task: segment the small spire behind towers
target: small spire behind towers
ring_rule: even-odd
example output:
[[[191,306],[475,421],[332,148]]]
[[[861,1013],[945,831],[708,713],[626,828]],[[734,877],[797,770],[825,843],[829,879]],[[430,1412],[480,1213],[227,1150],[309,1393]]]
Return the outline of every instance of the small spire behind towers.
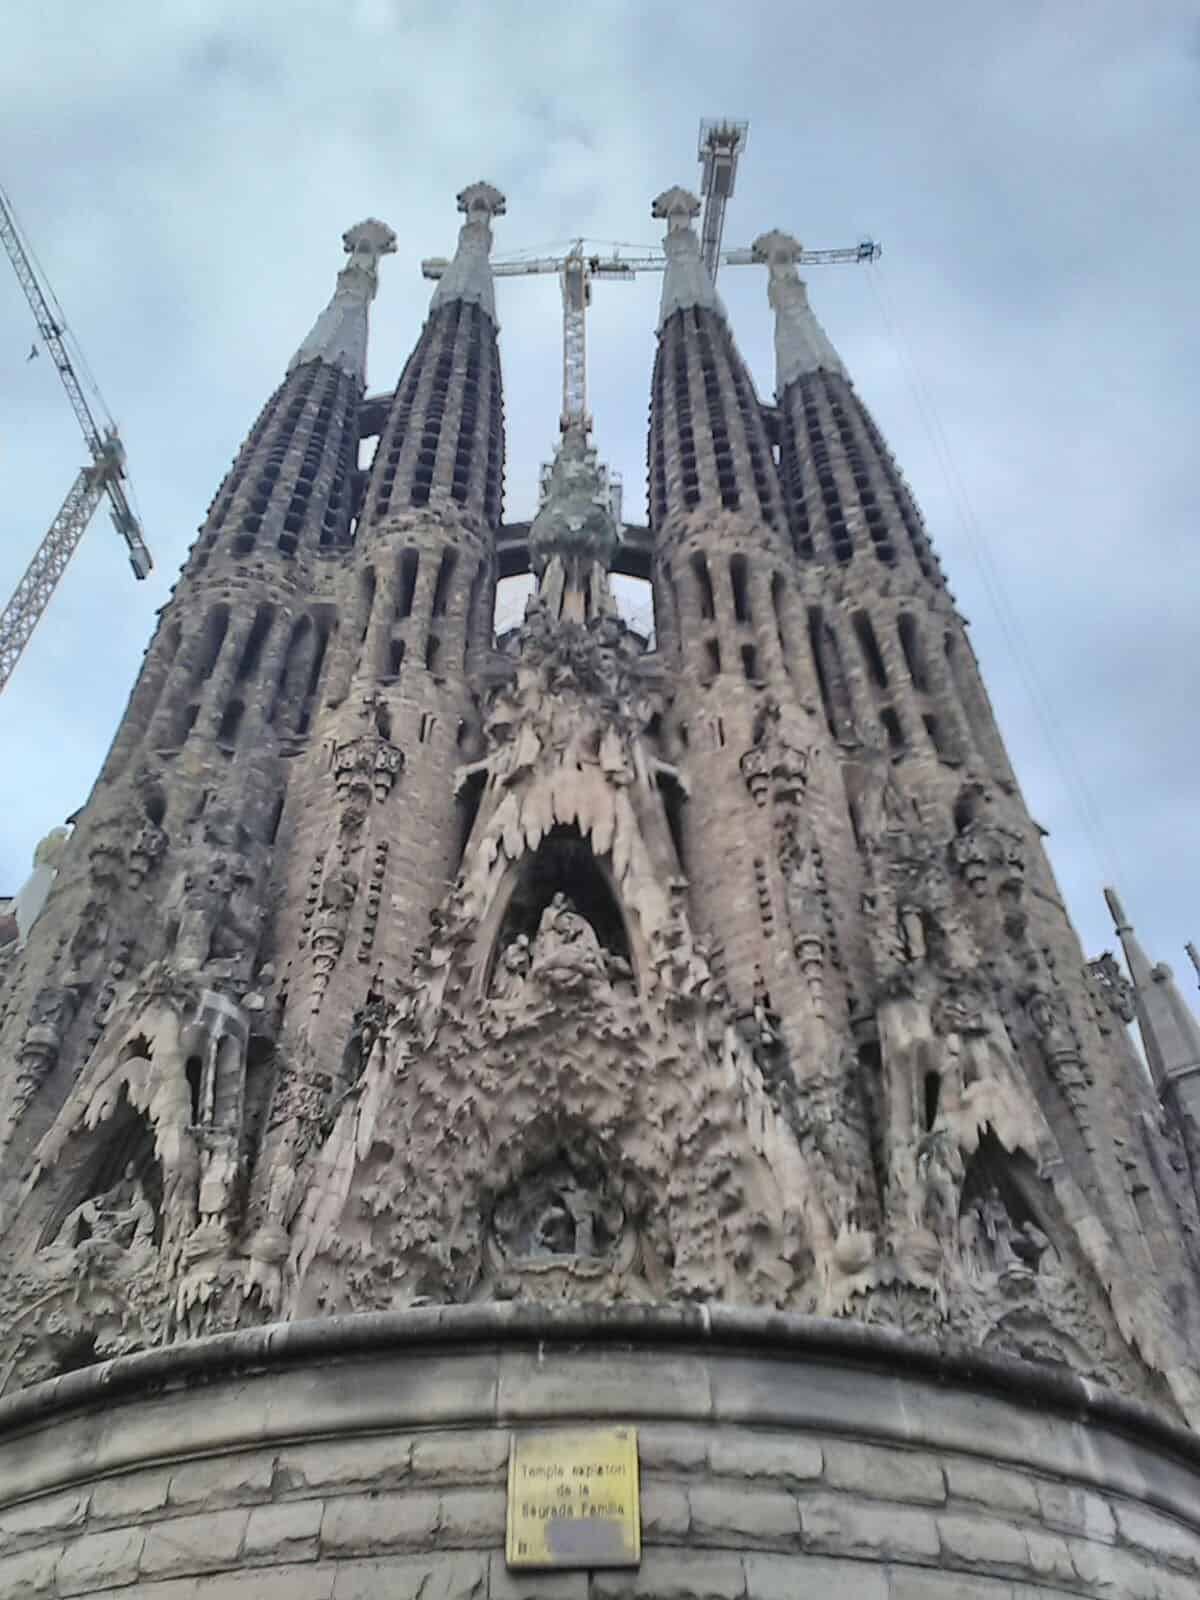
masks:
[[[652,203],[652,217],[667,221],[668,230],[663,242],[666,262],[660,308],[659,327],[660,331],[675,311],[692,307],[704,307],[724,316],[724,310],[702,257],[700,241],[693,224],[701,209],[701,203],[693,193],[676,185],[662,193]]]
[[[457,197],[458,208],[467,218],[461,228],[456,252],[437,284],[431,300],[431,311],[456,300],[479,305],[492,321],[496,322],[493,281],[489,257],[493,239],[490,220],[506,213],[506,197],[491,184],[480,180],[461,191]]]
[[[776,393],[780,396],[795,379],[807,373],[823,369],[846,377],[847,373],[831,342],[810,308],[805,281],[800,278],[797,264],[803,253],[801,244],[792,236],[779,230],[772,230],[756,238],[752,247],[755,257],[767,264],[769,272],[768,300],[776,315],[775,339],[776,355]]]
[[[620,537],[612,506],[612,489],[608,476],[588,438],[585,420],[576,417],[566,426],[546,480],[543,501],[530,526],[529,542],[532,566],[538,578],[537,598],[552,618],[583,622],[616,609],[607,574]]]
[[[1139,1029],[1155,1085],[1160,1095],[1173,1088],[1178,1091],[1182,1080],[1200,1075],[1200,1023],[1183,997],[1168,965],[1162,962],[1152,966],[1124,912],[1115,890],[1106,887],[1104,894],[1122,945],[1133,986]]]
[[[339,369],[365,386],[368,324],[368,310],[378,288],[378,265],[380,257],[396,251],[396,235],[387,225],[375,219],[367,219],[343,233],[343,245],[351,259],[339,273],[333,296],[290,362],[289,372],[313,360],[321,360]]]

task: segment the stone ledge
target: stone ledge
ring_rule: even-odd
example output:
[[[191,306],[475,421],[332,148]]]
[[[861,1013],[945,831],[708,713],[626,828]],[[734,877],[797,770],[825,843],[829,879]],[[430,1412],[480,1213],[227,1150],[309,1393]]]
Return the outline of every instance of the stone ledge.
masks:
[[[447,1353],[448,1347],[613,1346],[736,1349],[740,1354],[826,1360],[885,1371],[889,1377],[923,1377],[947,1386],[1016,1401],[1021,1407],[1051,1412],[1075,1422],[1099,1424],[1174,1454],[1194,1469],[1200,1467],[1200,1437],[1175,1420],[1080,1377],[1006,1357],[963,1350],[947,1351],[930,1341],[850,1322],[717,1304],[668,1306],[615,1305],[554,1307],[508,1302],[434,1307],[278,1323],[112,1359],[0,1398],[0,1442],[8,1431],[133,1392],[141,1395],[194,1382],[288,1366],[419,1349]]]

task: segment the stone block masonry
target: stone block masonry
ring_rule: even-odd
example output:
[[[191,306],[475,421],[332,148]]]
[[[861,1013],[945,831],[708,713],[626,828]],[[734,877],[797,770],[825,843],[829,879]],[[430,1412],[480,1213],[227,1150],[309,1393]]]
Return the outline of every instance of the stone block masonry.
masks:
[[[0,1600],[120,1595],[130,1600],[424,1599],[543,1600],[841,1600],[1061,1600],[1064,1596],[1183,1600],[1200,1592],[1200,1449],[1188,1435],[1121,1401],[1091,1404],[1081,1385],[982,1360],[960,1366],[910,1342],[822,1324],[726,1311],[551,1315],[528,1308],[480,1308],[379,1318],[371,1332],[345,1324],[294,1324],[273,1355],[269,1332],[192,1345],[186,1363],[169,1353],[119,1362],[0,1401]],[[512,1430],[577,1425],[618,1415],[639,1428],[644,1556],[638,1571],[510,1573],[503,1563],[507,1457]],[[792,1399],[786,1421],[769,1402],[781,1380]],[[862,1411],[850,1416],[841,1402],[845,1383],[861,1393]],[[594,1395],[620,1393],[624,1405],[595,1411]]]

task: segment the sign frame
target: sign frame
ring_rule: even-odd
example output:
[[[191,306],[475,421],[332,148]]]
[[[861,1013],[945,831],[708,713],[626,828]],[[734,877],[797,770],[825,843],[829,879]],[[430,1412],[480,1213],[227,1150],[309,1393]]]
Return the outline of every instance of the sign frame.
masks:
[[[607,1428],[516,1430],[510,1435],[505,1558],[510,1569],[548,1569],[637,1568],[641,1560],[640,1481],[636,1427],[620,1425]]]

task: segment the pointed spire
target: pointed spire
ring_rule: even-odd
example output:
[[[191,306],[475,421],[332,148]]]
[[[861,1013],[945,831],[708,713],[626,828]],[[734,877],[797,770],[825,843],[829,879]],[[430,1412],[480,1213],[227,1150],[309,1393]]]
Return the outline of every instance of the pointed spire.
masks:
[[[489,258],[492,242],[491,219],[506,213],[506,197],[492,185],[481,181],[466,187],[457,197],[458,209],[468,218],[461,228],[456,253],[437,285],[431,300],[431,312],[455,300],[478,304],[495,324],[496,319],[492,273]]]
[[[663,192],[652,203],[652,217],[667,220],[668,230],[663,242],[666,261],[660,309],[659,330],[675,312],[683,308],[704,307],[724,317],[724,310],[702,256],[699,238],[692,224],[701,211],[701,202],[692,192],[677,186]]]
[[[1114,890],[1107,887],[1104,892],[1123,950],[1134,988],[1139,1029],[1154,1081],[1160,1095],[1179,1080],[1200,1073],[1200,1024],[1181,994],[1170,967],[1163,963],[1152,966],[1141,946]]]
[[[776,315],[776,393],[780,396],[795,379],[807,373],[822,369],[847,377],[846,371],[831,342],[809,306],[806,283],[800,277],[797,264],[802,254],[802,245],[791,236],[777,229],[758,236],[752,246],[754,255],[769,266],[768,300]]]
[[[367,219],[343,233],[343,245],[351,259],[338,275],[334,295],[289,363],[289,371],[310,361],[319,359],[339,368],[360,383],[365,384],[368,323],[368,310],[377,290],[379,257],[396,251],[396,235],[387,225],[375,219]]]

